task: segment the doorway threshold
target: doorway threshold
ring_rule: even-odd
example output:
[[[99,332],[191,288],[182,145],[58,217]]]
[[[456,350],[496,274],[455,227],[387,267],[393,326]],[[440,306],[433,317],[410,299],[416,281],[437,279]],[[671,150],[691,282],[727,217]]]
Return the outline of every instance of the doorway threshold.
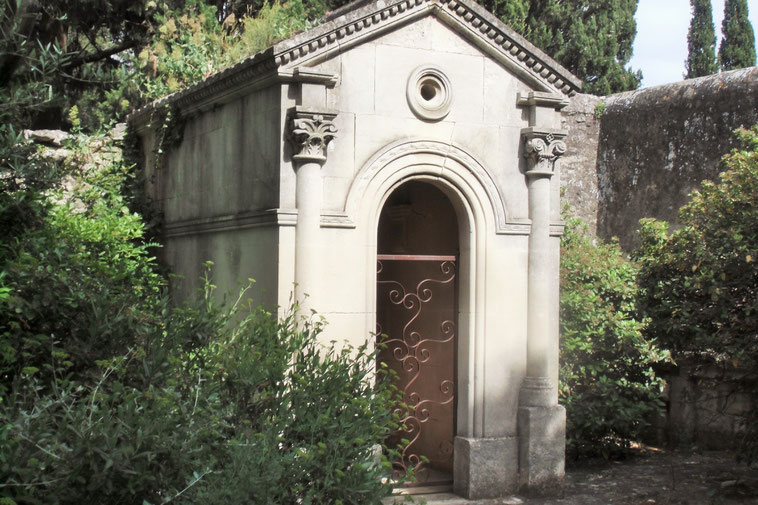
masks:
[[[407,504],[414,505],[517,505],[522,505],[526,503],[524,500],[515,496],[502,498],[477,500],[469,500],[448,492],[436,492],[436,493],[409,495],[394,495],[381,501],[383,505]]]

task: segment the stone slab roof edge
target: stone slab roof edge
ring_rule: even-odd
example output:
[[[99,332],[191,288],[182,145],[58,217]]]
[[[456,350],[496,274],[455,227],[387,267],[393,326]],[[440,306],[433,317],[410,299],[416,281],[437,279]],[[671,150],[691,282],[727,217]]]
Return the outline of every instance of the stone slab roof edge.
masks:
[[[637,106],[644,102],[652,102],[667,101],[676,96],[689,90],[712,90],[713,86],[723,87],[741,84],[758,88],[758,66],[753,66],[740,69],[732,70],[695,78],[687,79],[670,83],[662,84],[614,94],[603,97],[607,107],[624,107],[633,103]]]
[[[318,52],[325,53],[333,45],[338,51],[345,38],[356,38],[354,34],[375,25],[389,22],[395,17],[413,10],[422,11],[419,15],[426,15],[439,10],[438,17],[442,11],[454,22],[467,25],[469,33],[476,33],[481,41],[499,50],[514,63],[523,67],[523,75],[542,82],[557,93],[573,96],[581,89],[581,81],[554,60],[472,0],[358,0],[337,10],[322,24],[278,43],[189,87],[150,103],[133,112],[127,120],[132,123],[143,124],[149,120],[151,113],[167,105],[173,105],[183,108],[199,102],[221,102],[224,97],[231,96],[254,83],[277,78],[280,67],[295,67],[299,62],[308,63]]]

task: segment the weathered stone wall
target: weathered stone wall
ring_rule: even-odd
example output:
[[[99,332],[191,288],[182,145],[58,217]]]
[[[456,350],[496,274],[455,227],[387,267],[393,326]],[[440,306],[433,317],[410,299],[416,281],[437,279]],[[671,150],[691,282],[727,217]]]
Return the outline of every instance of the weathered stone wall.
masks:
[[[603,105],[597,106],[598,98],[579,95],[564,113],[564,125],[571,131],[566,143],[571,146],[563,163],[563,184],[566,188],[565,197],[572,206],[575,214],[585,218],[602,238],[618,237],[624,249],[632,249],[637,243],[636,230],[640,218],[653,217],[676,223],[679,208],[687,201],[688,194],[706,179],[716,180],[721,169],[720,158],[736,146],[732,131],[741,126],[749,127],[758,122],[758,66],[614,95],[602,99]],[[596,118],[602,112],[599,124]]]
[[[722,449],[732,449],[738,446],[745,437],[746,426],[755,408],[755,399],[748,393],[755,389],[749,382],[755,378],[751,370],[737,369],[730,367],[705,366],[688,363],[679,359],[679,366],[670,371],[662,373],[668,385],[666,393],[666,414],[662,426],[666,442],[673,444],[696,444],[701,448]]]
[[[640,218],[651,217],[668,220],[675,226],[678,219],[678,209],[687,202],[689,193],[698,188],[704,179],[716,180],[722,168],[719,160],[736,145],[733,131],[741,126],[748,127],[758,123],[758,66],[715,75],[603,97],[577,95],[563,112],[563,127],[570,131],[566,141],[568,150],[561,161],[561,184],[564,188],[564,200],[570,204],[572,214],[586,220],[592,232],[603,238],[618,237],[623,248],[630,250],[638,245],[637,229]],[[753,406],[751,398],[735,388],[737,372],[683,366],[663,374],[669,384],[667,413],[658,426],[670,442],[696,443],[704,447],[729,448],[743,435],[745,417]]]
[[[568,130],[569,134],[566,140],[567,151],[561,159],[560,183],[563,189],[563,199],[571,205],[571,214],[584,220],[589,226],[592,233],[596,233],[598,209],[599,190],[596,166],[597,162],[598,144],[601,120],[601,112],[604,105],[602,98],[591,95],[580,94],[572,98],[570,104],[563,111],[563,128]]]

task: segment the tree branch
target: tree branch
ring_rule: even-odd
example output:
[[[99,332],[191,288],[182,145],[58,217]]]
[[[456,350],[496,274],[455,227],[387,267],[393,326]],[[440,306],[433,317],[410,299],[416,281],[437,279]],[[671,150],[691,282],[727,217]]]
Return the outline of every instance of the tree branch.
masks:
[[[64,64],[63,69],[68,70],[78,67],[84,64],[102,60],[110,57],[123,51],[136,47],[138,44],[136,40],[129,39],[115,46],[92,53],[73,58],[65,65]]]

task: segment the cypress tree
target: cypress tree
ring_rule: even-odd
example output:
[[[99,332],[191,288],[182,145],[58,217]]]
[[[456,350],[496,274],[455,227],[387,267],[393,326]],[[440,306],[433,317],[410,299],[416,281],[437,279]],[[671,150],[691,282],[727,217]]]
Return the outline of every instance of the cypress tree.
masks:
[[[721,70],[731,70],[755,65],[756,57],[754,33],[753,28],[748,18],[747,0],[726,0],[724,18],[722,26],[722,38],[719,50],[719,61]]]
[[[688,42],[688,57],[685,65],[686,71],[685,78],[691,78],[718,73],[715,50],[716,42],[715,30],[712,15],[712,6],[710,0],[690,0],[692,8],[692,17],[687,38]]]
[[[477,0],[506,23],[559,62],[585,82],[584,91],[601,95],[638,88],[642,74],[626,67],[632,55],[632,47],[636,31],[635,14],[639,0]]]

